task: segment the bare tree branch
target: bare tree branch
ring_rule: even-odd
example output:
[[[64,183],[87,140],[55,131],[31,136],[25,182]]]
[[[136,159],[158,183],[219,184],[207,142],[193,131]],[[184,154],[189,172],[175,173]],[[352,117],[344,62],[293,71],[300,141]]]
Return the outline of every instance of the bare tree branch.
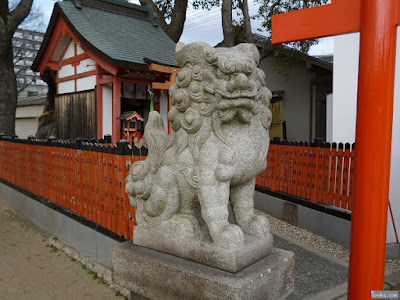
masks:
[[[224,46],[227,47],[233,47],[234,45],[233,22],[232,24],[232,0],[223,0],[221,11],[222,17],[222,22],[224,41]]]
[[[250,19],[248,7],[248,0],[243,0],[242,2],[239,0],[239,8],[241,4],[241,6],[242,14],[243,12],[245,30],[246,36],[246,42],[251,43],[255,42],[254,41],[252,32],[251,28],[251,24]]]
[[[187,8],[188,0],[175,0],[171,15],[171,21],[168,25],[166,21],[167,10],[167,6],[165,5],[159,8],[156,3],[151,0],[140,0],[140,4],[145,6],[150,5],[152,6],[154,11],[157,12],[157,21],[160,26],[166,33],[174,42],[178,42],[182,34],[186,17]]]
[[[28,15],[30,11],[32,6],[33,0],[21,0],[20,2],[14,10],[10,13],[9,18],[9,24],[8,29],[9,33],[13,34],[17,28]]]
[[[161,13],[160,11],[156,4],[151,0],[139,0],[141,5],[143,6],[147,6],[149,5],[153,7],[153,11],[157,12],[157,21],[158,23],[164,31],[168,26],[164,18],[164,15],[161,10]]]

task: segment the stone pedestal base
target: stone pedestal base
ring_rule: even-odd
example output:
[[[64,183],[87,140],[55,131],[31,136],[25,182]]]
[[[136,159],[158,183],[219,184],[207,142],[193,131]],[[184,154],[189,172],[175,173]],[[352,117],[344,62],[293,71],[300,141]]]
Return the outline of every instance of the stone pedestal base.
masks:
[[[237,272],[271,253],[273,245],[273,238],[272,234],[263,237],[244,234],[245,240],[244,248],[236,249],[225,249],[217,246],[212,242],[210,237],[197,240],[191,237],[177,237],[156,229],[146,229],[136,225],[133,244],[159,251],[206,265],[226,271],[231,272]]]
[[[269,299],[274,300],[283,299],[294,290],[294,281],[293,277],[294,265],[294,253],[274,248],[270,254],[240,271],[236,273],[231,273],[146,248],[134,245],[128,241],[113,247],[112,261],[113,282],[130,290],[134,293],[153,299]]]

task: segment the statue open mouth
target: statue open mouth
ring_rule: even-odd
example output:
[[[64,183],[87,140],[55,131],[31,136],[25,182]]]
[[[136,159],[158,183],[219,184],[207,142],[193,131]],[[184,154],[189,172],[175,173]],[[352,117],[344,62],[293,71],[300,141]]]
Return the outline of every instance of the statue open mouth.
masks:
[[[253,87],[251,90],[242,91],[244,90],[237,90],[232,92],[228,92],[224,89],[219,86],[215,86],[214,88],[208,85],[204,85],[204,90],[208,93],[213,95],[217,94],[221,95],[222,98],[236,100],[234,99],[246,98],[250,100],[255,100],[255,99],[258,94],[258,92],[255,83]]]
[[[253,98],[239,98],[237,99],[225,99],[220,101],[218,105],[218,109],[221,110],[226,110],[230,109],[239,108],[246,109],[250,111],[253,111],[255,107],[255,103]]]

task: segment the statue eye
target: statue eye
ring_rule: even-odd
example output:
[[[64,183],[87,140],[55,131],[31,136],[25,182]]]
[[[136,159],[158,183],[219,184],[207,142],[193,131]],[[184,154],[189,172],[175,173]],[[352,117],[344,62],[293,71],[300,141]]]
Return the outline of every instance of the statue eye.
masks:
[[[220,61],[219,59],[219,64],[220,68],[225,74],[234,73],[235,71],[235,61],[231,59],[221,59]]]
[[[229,79],[229,75],[226,75],[221,69],[217,68],[216,71],[217,78],[220,79],[228,81]]]
[[[256,65],[254,61],[250,59],[248,59],[244,64],[244,72],[249,75],[249,74],[253,73],[256,67]]]

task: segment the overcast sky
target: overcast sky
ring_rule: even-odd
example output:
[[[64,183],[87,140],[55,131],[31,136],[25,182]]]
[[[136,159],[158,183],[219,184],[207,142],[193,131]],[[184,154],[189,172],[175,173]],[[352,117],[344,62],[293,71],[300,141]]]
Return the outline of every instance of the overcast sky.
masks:
[[[188,43],[196,41],[203,41],[213,46],[220,42],[223,38],[221,20],[221,9],[217,7],[209,11],[199,10],[195,10],[190,7],[187,12],[187,16],[183,34],[180,41],[184,43]],[[309,53],[311,55],[316,55],[333,54],[333,38],[322,38],[318,45],[312,47]],[[55,0],[34,0],[34,4],[40,7],[44,13],[46,20],[46,24],[47,24],[51,16]],[[259,4],[253,0],[249,0],[249,11],[251,16],[256,15]],[[262,34],[264,33],[257,30],[261,28],[261,20],[252,20],[251,23],[253,32]],[[138,4],[138,0],[131,0],[131,2]],[[236,12],[233,13],[234,19],[236,16]]]

